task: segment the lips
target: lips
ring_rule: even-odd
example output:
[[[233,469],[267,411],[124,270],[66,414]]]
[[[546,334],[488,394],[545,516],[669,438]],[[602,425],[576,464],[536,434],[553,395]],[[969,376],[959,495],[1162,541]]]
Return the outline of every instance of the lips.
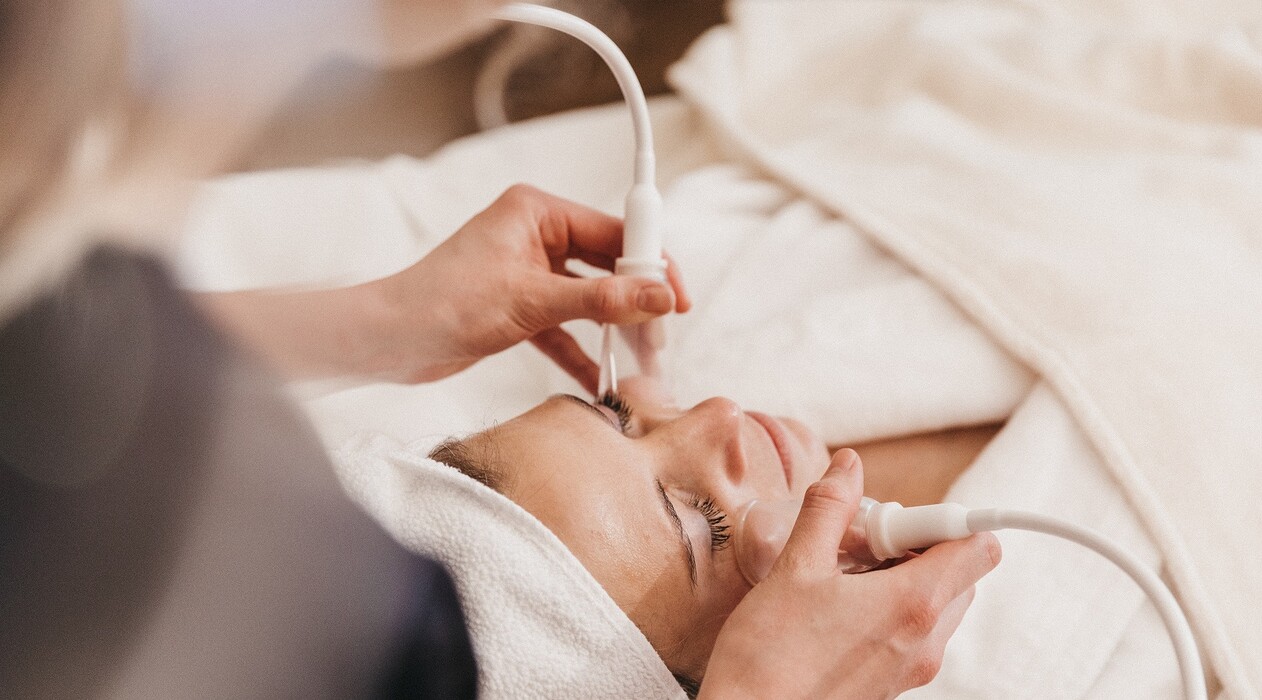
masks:
[[[747,411],[746,414],[765,430],[780,460],[786,483],[791,490],[792,486],[792,454],[789,448],[789,437],[785,429],[778,420],[768,415],[753,411]]]

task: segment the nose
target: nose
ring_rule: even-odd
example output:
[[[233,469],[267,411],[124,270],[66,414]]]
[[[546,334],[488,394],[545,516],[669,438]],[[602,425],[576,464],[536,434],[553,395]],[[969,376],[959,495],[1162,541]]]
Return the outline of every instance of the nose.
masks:
[[[702,402],[685,412],[672,423],[672,431],[698,454],[711,454],[718,460],[722,472],[731,483],[740,483],[744,478],[746,470],[746,458],[742,443],[742,432],[746,421],[744,413],[737,403],[725,398],[715,397]]]

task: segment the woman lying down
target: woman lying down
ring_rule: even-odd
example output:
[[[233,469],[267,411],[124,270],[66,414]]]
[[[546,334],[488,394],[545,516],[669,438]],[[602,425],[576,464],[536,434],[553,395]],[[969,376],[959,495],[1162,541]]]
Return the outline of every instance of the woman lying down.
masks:
[[[525,414],[472,436],[440,443],[400,446],[380,437],[360,438],[341,452],[338,466],[349,491],[403,543],[446,564],[456,581],[478,659],[482,697],[668,697],[696,693],[709,668],[769,657],[765,644],[796,625],[840,624],[834,647],[817,651],[844,659],[845,678],[812,679],[808,687],[791,688],[799,679],[775,679],[777,697],[886,697],[928,682],[936,673],[944,647],[972,599],[972,585],[998,562],[998,543],[992,538],[945,544],[889,569],[844,577],[854,592],[843,611],[831,599],[805,619],[793,618],[736,621],[746,594],[774,595],[778,579],[822,571],[821,579],[834,577],[836,544],[794,549],[807,533],[796,531],[770,577],[752,590],[738,569],[733,551],[733,513],[752,499],[801,498],[825,472],[845,471],[844,490],[818,488],[810,498],[837,497],[856,503],[862,491],[863,468],[854,451],[842,450],[830,461],[828,448],[801,423],[744,410],[729,400],[714,397],[686,410],[675,406],[649,383],[623,383],[623,392],[592,403],[570,395],[553,396]],[[917,467],[917,484],[924,484],[923,464],[935,464],[942,492],[993,431],[887,442],[871,450],[884,483],[898,485],[904,465]],[[870,496],[913,502],[936,499],[931,489],[901,494],[894,485]],[[805,568],[821,549],[828,562],[813,570]]]

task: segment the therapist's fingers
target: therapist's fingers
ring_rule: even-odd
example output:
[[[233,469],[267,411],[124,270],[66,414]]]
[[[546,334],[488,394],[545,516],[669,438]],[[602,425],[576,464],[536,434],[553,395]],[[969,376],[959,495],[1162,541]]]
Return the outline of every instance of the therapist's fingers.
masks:
[[[526,185],[515,185],[502,196],[510,205],[528,210],[539,230],[541,242],[554,270],[560,269],[566,259],[575,258],[602,269],[613,271],[616,259],[621,255],[623,240],[623,222],[598,210],[558,197]],[[675,311],[686,312],[692,303],[678,266],[668,255],[664,255],[667,264],[666,275],[676,299]]]
[[[976,590],[975,586],[971,586],[945,606],[942,612],[930,638],[929,643],[941,653],[945,648],[949,640],[958,628],[975,597]]]
[[[592,359],[588,357],[573,337],[561,328],[554,327],[545,330],[532,337],[530,341],[562,369],[582,385],[585,390],[594,395],[598,388],[599,368]]]
[[[622,253],[623,221],[597,210],[556,196],[527,185],[514,185],[501,196],[501,201],[529,213],[540,235],[540,240],[548,257],[553,260],[579,257],[583,254],[592,254],[606,260],[614,260]]]
[[[991,533],[985,532],[972,535],[965,539],[941,543],[930,548],[919,556],[901,563],[883,574],[897,572],[904,576],[911,576],[910,585],[914,588],[933,592],[933,599],[926,602],[936,609],[942,609],[950,602],[966,592],[998,565],[1002,554],[998,539]]]
[[[525,327],[533,333],[573,319],[588,319],[601,323],[628,324],[640,323],[669,312],[675,307],[674,292],[665,284],[637,277],[615,275],[599,278],[579,278],[549,274],[519,298],[519,311]]]
[[[685,313],[691,309],[693,301],[683,281],[682,273],[672,257],[664,252],[663,256],[667,263],[666,274],[668,283],[672,288],[676,297],[675,311],[679,313]]]
[[[681,270],[668,253],[663,253],[663,259],[666,263],[665,274],[667,283],[671,288],[675,298],[674,312],[685,313],[690,310],[693,304],[692,298],[684,282]],[[595,267],[611,271],[615,269],[615,259],[593,254],[583,253],[576,256],[580,260]],[[563,263],[554,263],[552,271],[569,276],[577,276],[565,269]]]
[[[856,452],[844,448],[836,453],[822,478],[807,488],[800,512],[783,550],[772,571],[773,576],[777,569],[807,573],[830,574],[837,570],[837,550],[843,536],[857,512],[863,489],[862,463]]]
[[[971,587],[951,601],[942,609],[932,630],[920,646],[919,651],[909,653],[909,681],[913,688],[926,685],[936,677],[942,666],[946,647],[961,623],[974,598],[975,588]]]

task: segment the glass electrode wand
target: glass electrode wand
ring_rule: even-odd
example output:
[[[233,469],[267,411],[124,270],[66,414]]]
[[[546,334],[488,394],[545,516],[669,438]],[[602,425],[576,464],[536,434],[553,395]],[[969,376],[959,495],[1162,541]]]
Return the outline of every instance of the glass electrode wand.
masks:
[[[598,386],[596,394],[597,398],[613,393],[618,393],[617,369],[617,363],[613,345],[614,341],[613,337],[614,329],[613,324],[603,324],[601,346],[599,360],[599,367]]]

